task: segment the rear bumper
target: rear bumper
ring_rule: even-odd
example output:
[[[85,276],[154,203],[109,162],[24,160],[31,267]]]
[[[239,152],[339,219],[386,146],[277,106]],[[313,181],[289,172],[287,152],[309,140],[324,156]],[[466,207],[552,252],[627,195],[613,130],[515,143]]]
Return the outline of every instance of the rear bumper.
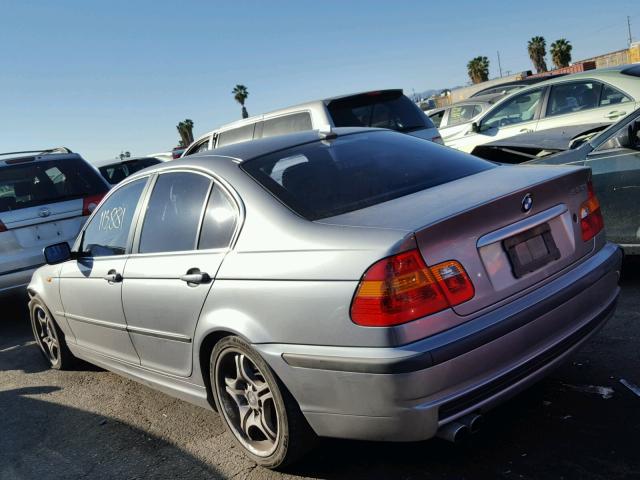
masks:
[[[297,400],[312,428],[321,436],[374,440],[409,441],[431,438],[440,426],[470,412],[486,410],[510,397],[546,375],[600,328],[613,313],[619,292],[618,282],[622,253],[619,247],[609,243],[596,254],[548,284],[515,301],[449,330],[405,346],[393,348],[370,348],[267,344],[255,345]]]

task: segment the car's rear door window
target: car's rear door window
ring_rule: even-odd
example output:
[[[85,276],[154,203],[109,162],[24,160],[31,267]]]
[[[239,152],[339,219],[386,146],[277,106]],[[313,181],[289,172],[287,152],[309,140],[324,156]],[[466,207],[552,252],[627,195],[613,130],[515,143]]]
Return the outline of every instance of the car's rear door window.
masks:
[[[203,212],[204,204],[207,199],[211,184],[211,179],[201,174],[186,172],[170,172],[159,175],[149,199],[142,227],[138,249],[139,253],[167,252],[192,250],[196,249],[199,228]]]
[[[223,188],[214,183],[208,202],[202,225],[198,247],[200,249],[210,249],[225,248],[229,246],[236,228],[238,220],[238,209],[235,203],[230,196]]]
[[[10,211],[90,196],[105,192],[108,188],[100,178],[97,172],[82,160],[77,158],[45,161],[34,160],[0,167],[0,212]]]
[[[604,107],[616,104],[623,103],[631,101],[625,94],[611,86],[604,83],[602,90],[600,101],[600,106]]]
[[[371,127],[386,128],[404,132],[428,128],[434,128],[433,122],[408,98],[400,91],[383,91],[356,95],[330,101],[327,106],[329,112],[336,127]]]
[[[312,122],[309,112],[301,112],[297,113],[264,120],[262,127],[262,131],[261,135],[263,138],[268,137],[287,134],[312,129]]]
[[[360,209],[452,181],[494,167],[491,163],[454,150],[436,146],[423,140],[393,132],[373,131],[351,135],[344,135],[330,142],[320,141],[292,148],[242,163],[243,169],[291,209],[310,220],[320,219]]]
[[[219,133],[217,137],[216,147],[220,147],[246,141],[253,139],[255,124],[252,124],[232,129],[224,131]]]
[[[600,91],[602,84],[592,81],[582,81],[580,82],[570,82],[557,84],[552,86],[550,91],[546,117],[567,114],[595,108],[599,106]]]

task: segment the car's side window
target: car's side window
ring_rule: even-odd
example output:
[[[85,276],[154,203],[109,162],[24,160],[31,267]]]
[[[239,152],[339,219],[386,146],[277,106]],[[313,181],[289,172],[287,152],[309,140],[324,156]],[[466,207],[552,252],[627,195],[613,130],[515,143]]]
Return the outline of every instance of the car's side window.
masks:
[[[494,111],[488,114],[482,122],[483,129],[498,127],[505,127],[511,125],[534,120],[538,106],[542,98],[542,89],[520,93],[511,99],[496,107]]]
[[[446,110],[442,109],[444,110],[442,110],[431,115],[429,117],[437,128],[439,128],[440,127]]]
[[[625,125],[618,129],[618,133],[596,148],[596,152],[614,149],[626,148],[627,149],[640,151],[640,119],[635,118]]]
[[[129,241],[129,235],[134,214],[147,180],[145,177],[127,184],[113,192],[92,218],[89,224],[84,231],[81,251],[95,257],[122,255],[126,253]]]
[[[470,121],[474,117],[476,105],[462,105],[460,106],[453,106],[450,110],[449,115],[448,126],[458,125]]]
[[[609,85],[604,84],[602,88],[601,98],[600,99],[600,106],[604,107],[612,105],[632,101],[627,96],[620,91]]]
[[[312,124],[310,115],[307,111],[265,120],[262,127],[262,136],[263,138],[312,129]]]
[[[139,253],[169,252],[194,250],[196,248],[197,236],[204,205],[212,181],[207,177],[197,173],[181,172],[171,172],[160,174],[153,188],[144,216],[138,249]]]
[[[599,82],[589,81],[577,82],[563,83],[551,86],[546,115],[547,117],[572,113],[590,109],[598,107],[600,95],[600,90],[602,86]]]
[[[252,140],[254,135],[255,124],[251,124],[245,126],[220,132],[217,137],[216,147],[220,147],[250,140]]]
[[[236,204],[226,192],[218,185],[214,183],[210,196],[202,225],[198,249],[206,249],[225,248],[229,246],[236,228],[238,220],[238,210]]]

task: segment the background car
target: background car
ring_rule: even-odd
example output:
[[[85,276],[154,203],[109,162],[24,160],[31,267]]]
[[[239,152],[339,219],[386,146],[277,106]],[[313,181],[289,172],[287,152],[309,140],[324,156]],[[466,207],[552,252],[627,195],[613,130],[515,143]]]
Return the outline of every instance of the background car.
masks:
[[[259,115],[225,125],[196,139],[184,152],[184,156],[245,141],[302,131],[338,127],[369,127],[386,128],[440,143],[442,139],[437,129],[429,118],[425,116],[421,109],[398,89],[359,93],[329,98],[273,111],[263,115]]]
[[[102,162],[96,164],[100,172],[107,182],[112,185],[116,184],[123,180],[132,174],[147,167],[161,163],[166,160],[154,157],[138,157],[136,158],[125,158],[127,159],[113,161],[109,160]]]
[[[537,77],[528,77],[520,80],[503,83],[499,85],[486,88],[478,91],[471,95],[470,98],[474,99],[480,97],[493,96],[497,98],[504,96],[532,85],[541,82],[564,76],[564,74],[556,74]]]
[[[605,222],[608,239],[621,245],[626,254],[640,255],[640,108],[628,116],[574,149],[568,149],[564,152],[532,160],[523,165],[539,165],[543,164],[556,165],[583,165],[591,168],[593,176],[593,183],[597,193]]]
[[[468,128],[467,124],[474,121],[478,118],[493,105],[494,101],[467,100],[448,106],[431,110],[426,112],[427,115],[438,129],[443,140],[446,144],[447,139],[456,135],[464,129]]]
[[[471,124],[456,135],[448,138],[447,145],[470,153],[478,145],[524,133],[574,125],[598,123],[613,123],[631,112],[640,106],[640,65],[625,66],[594,70],[546,81],[516,92],[504,98]]]
[[[244,453],[262,466],[279,467],[298,458],[313,445],[314,436],[367,440],[416,441],[438,436],[451,440],[478,428],[481,414],[544,376],[602,326],[615,310],[622,254],[618,246],[606,243],[587,168],[500,166],[418,138],[383,129],[347,128],[324,132],[308,131],[237,144],[152,167],[130,177],[112,189],[87,222],[73,247],[61,242],[45,249],[49,264],[36,271],[29,286],[31,321],[36,342],[53,368],[66,369],[77,356],[209,409],[213,399],[221,418]]]
[[[74,240],[87,217],[110,188],[95,168],[83,160],[81,156],[65,148],[47,150],[14,152],[0,155],[0,294],[8,294],[25,288],[35,270],[44,263],[43,248],[53,242]]]

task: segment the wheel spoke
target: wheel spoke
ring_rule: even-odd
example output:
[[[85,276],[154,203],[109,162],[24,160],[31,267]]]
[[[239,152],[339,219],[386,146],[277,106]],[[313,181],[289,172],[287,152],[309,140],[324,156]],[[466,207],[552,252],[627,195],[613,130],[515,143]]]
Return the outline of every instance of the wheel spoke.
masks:
[[[273,396],[269,387],[267,383],[263,383],[261,382],[261,383],[257,384],[257,389],[256,393],[258,397],[259,400],[263,403],[268,400],[273,399]]]
[[[254,385],[254,382],[251,376],[250,372],[247,371],[247,364],[248,362],[244,354],[239,354],[235,356],[237,379],[241,379],[247,383],[247,384]]]
[[[252,409],[247,406],[239,406],[240,420],[240,426],[242,430],[249,439],[251,439],[250,435],[249,430],[252,424],[252,420],[254,413]]]

